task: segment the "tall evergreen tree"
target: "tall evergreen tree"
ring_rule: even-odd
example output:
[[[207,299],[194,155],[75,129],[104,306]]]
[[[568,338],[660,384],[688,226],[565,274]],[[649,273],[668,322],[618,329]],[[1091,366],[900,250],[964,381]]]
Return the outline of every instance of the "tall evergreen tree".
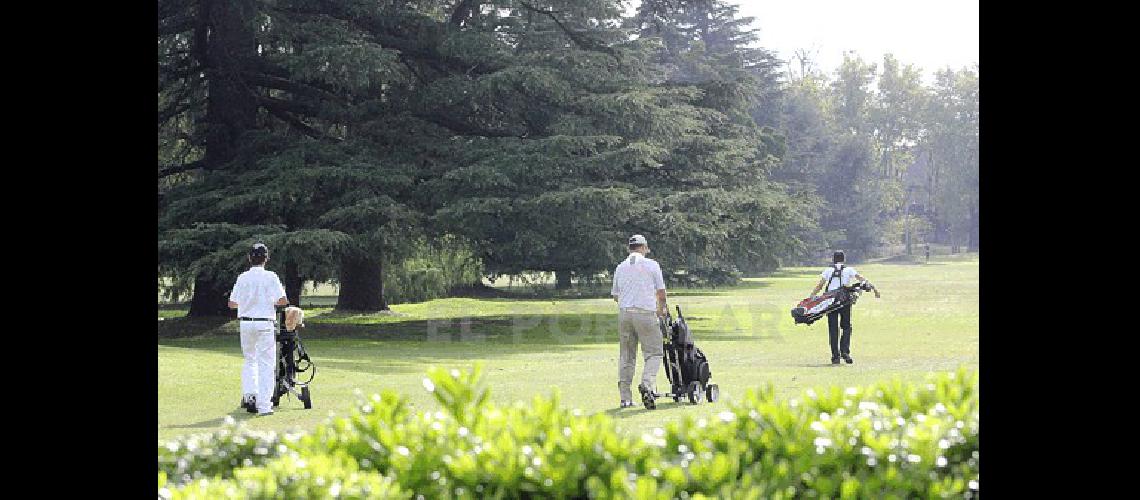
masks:
[[[232,77],[256,58],[257,47],[254,38],[255,3],[251,0],[219,1],[200,0],[196,3],[167,1],[159,3],[158,29],[160,58],[159,75],[159,127],[167,137],[174,136],[173,149],[185,149],[188,142],[201,144],[200,158],[176,165],[159,166],[159,178],[196,168],[215,170],[232,160],[241,134],[255,127],[256,109],[239,80]],[[190,308],[190,315],[210,315],[225,313],[227,287],[221,282],[207,278],[207,273],[199,273],[194,282],[194,293]],[[189,124],[184,115],[192,115],[195,123]],[[190,140],[178,141],[183,135]]]
[[[792,229],[811,212],[811,201],[803,192],[770,182],[769,173],[785,153],[784,140],[769,126],[777,124],[781,87],[778,77],[780,62],[771,51],[754,46],[758,30],[752,26],[754,18],[738,16],[738,6],[719,0],[647,0],[641,4],[631,23],[641,37],[662,39],[663,48],[657,52],[654,66],[663,86],[697,88],[702,95],[693,105],[720,113],[725,118],[716,123],[707,135],[737,140],[736,147],[753,149],[749,153],[735,157],[741,170],[720,178],[719,191],[725,200],[738,200],[753,208],[781,206],[786,214],[795,214],[793,221],[776,227],[753,226],[748,223],[763,217],[759,213],[736,209],[739,205],[720,203],[726,217],[736,221],[733,229],[720,231],[738,238],[751,238],[748,247],[755,250],[731,252],[715,246],[706,252],[687,251],[684,266],[691,271],[701,269],[721,275],[739,270],[753,271],[772,268],[783,257],[802,247],[802,242]],[[707,149],[684,147],[680,151],[697,153],[684,158],[686,167],[693,168],[718,156]],[[701,235],[693,241],[716,240],[714,231],[701,234],[701,230],[716,225],[691,223],[678,225],[672,232],[684,229]]]
[[[357,147],[349,138],[349,130],[371,111],[370,103],[382,100],[385,86],[401,77],[391,69],[398,64],[394,53],[345,21],[314,11],[311,2],[228,2],[203,0],[160,3],[160,126],[175,130],[159,134],[189,137],[200,151],[200,158],[160,168],[160,242],[168,247],[178,240],[194,245],[193,229],[220,224],[254,227],[273,224],[292,234],[271,259],[281,266],[291,300],[298,300],[302,280],[330,275],[325,271],[303,274],[303,268],[317,264],[288,257],[304,253],[288,244],[337,249],[337,254],[324,257],[342,263],[353,255],[377,250],[363,234],[318,230],[317,221],[347,196],[360,203],[369,198],[382,201],[393,181],[372,160],[355,170],[373,184],[351,184],[356,193],[318,191],[324,182],[338,187],[346,182],[343,165],[319,164],[321,154],[351,156],[334,150]],[[205,270],[206,262],[215,262],[230,246],[219,241],[206,253],[169,263],[175,273],[197,272],[190,315],[224,314],[229,277],[220,282],[206,278],[219,274]],[[337,7],[365,8],[365,2],[337,2]],[[298,150],[312,150],[315,160]],[[173,147],[159,153],[170,157]],[[354,245],[343,241],[353,235]]]
[[[231,272],[242,263],[240,248],[258,238],[270,245],[292,300],[305,280],[337,279],[342,287],[337,307],[368,310],[384,309],[382,263],[398,261],[412,242],[451,232],[469,239],[490,274],[548,269],[566,286],[572,277],[605,272],[624,251],[620,243],[631,231],[655,235],[660,258],[677,258],[675,267],[722,278],[742,269],[770,266],[800,242],[786,230],[804,201],[766,178],[782,152],[781,138],[757,125],[752,111],[771,86],[759,77],[771,58],[747,50],[748,31],[723,4],[709,11],[700,38],[663,60],[661,36],[647,34],[631,41],[618,0],[444,1],[285,0],[241,3],[201,0],[159,3],[160,251],[164,273],[174,276],[179,287],[195,290],[194,315],[222,312]]]

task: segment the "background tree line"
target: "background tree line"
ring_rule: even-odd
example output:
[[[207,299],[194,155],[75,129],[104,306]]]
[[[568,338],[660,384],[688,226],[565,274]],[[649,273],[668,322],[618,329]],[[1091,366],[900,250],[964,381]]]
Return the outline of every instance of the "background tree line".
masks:
[[[977,246],[977,70],[943,71],[932,89],[921,85],[917,69],[885,58],[881,70],[852,56],[833,76],[812,69],[807,59],[789,65],[755,44],[757,27],[728,2],[713,0],[644,0],[631,16],[617,0],[478,1],[272,0],[160,0],[158,22],[158,271],[170,293],[192,292],[190,315],[226,314],[225,298],[250,243],[264,240],[295,304],[306,281],[339,283],[338,309],[386,310],[385,283],[400,300],[422,300],[489,277],[532,271],[553,272],[560,289],[605,273],[626,253],[622,243],[631,232],[650,235],[656,256],[677,280],[716,284],[810,258],[835,245],[866,255],[897,238],[900,220],[912,234],[929,227],[934,238]],[[906,187],[922,163],[921,189]]]
[[[788,62],[778,129],[784,134],[788,151],[772,178],[793,186],[803,186],[823,199],[818,232],[810,240],[819,243],[819,251],[831,247],[847,248],[858,256],[870,256],[882,245],[904,245],[909,255],[915,242],[937,243],[978,251],[979,167],[979,95],[977,67],[937,70],[932,86],[923,84],[921,68],[899,62],[888,53],[879,64],[870,63],[853,54],[846,54],[840,67],[830,75],[817,69],[804,51]]]

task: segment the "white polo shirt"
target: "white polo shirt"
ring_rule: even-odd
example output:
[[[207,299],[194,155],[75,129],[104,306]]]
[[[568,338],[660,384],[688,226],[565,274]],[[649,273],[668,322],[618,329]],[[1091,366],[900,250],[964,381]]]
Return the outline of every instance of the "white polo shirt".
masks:
[[[839,263],[827,268],[821,273],[821,277],[826,280],[830,280],[825,291],[831,291],[843,286],[849,285],[857,273],[855,269],[851,267],[844,267],[841,273],[841,277],[838,279],[831,279],[834,271],[838,267]]]
[[[634,308],[652,311],[657,311],[656,291],[665,289],[661,268],[655,260],[646,257],[639,253],[633,252],[615,268],[611,294],[618,298],[619,309]]]
[[[286,296],[285,289],[275,272],[265,270],[263,266],[254,266],[239,276],[229,296],[229,300],[238,304],[237,312],[239,317],[266,318],[276,318],[275,303],[281,298]]]

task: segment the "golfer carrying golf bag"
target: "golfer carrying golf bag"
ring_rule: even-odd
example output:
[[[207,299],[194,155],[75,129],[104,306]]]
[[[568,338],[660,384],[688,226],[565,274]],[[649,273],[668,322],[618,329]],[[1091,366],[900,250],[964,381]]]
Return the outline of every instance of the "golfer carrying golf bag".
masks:
[[[644,236],[635,234],[628,240],[629,256],[616,267],[611,294],[619,307],[619,378],[620,408],[633,407],[631,386],[636,364],[637,347],[639,342],[645,358],[641,380],[638,388],[642,395],[654,392],[656,377],[663,354],[663,339],[658,319],[667,315],[666,292],[661,269],[656,261],[645,256],[651,251]]]
[[[852,364],[853,360],[850,356],[850,339],[852,331],[851,318],[851,305],[849,304],[827,315],[832,364],[839,364],[841,356],[847,364]],[[814,296],[826,285],[825,291],[831,291],[850,284],[853,278],[866,282],[865,278],[857,273],[855,269],[845,265],[845,253],[841,250],[833,253],[833,265],[825,269],[821,274],[821,279],[810,295]],[[842,337],[839,336],[839,328],[842,328]]]
[[[244,360],[241,372],[241,382],[243,394],[241,406],[251,413],[255,412],[260,416],[273,415],[272,400],[275,382],[274,369],[276,362],[276,340],[275,336],[276,316],[275,305],[288,305],[285,289],[275,272],[263,269],[269,258],[267,246],[258,242],[249,251],[248,258],[251,268],[239,275],[229,297],[228,307],[236,310],[239,318],[240,339]]]

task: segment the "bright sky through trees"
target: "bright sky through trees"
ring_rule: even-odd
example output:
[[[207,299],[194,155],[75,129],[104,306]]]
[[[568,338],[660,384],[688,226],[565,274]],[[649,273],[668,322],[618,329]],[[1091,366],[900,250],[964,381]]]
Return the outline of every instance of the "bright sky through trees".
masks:
[[[883,53],[892,52],[900,62],[914,64],[923,68],[925,81],[932,81],[934,71],[949,66],[955,69],[973,65],[979,60],[979,3],[974,0],[739,0],[740,15],[755,17],[755,25],[760,28],[759,46],[777,51],[781,59],[790,60],[798,48],[808,50],[819,69],[829,72],[838,67],[845,51],[853,51],[869,62],[881,62]],[[635,9],[641,0],[632,0],[631,7]]]

